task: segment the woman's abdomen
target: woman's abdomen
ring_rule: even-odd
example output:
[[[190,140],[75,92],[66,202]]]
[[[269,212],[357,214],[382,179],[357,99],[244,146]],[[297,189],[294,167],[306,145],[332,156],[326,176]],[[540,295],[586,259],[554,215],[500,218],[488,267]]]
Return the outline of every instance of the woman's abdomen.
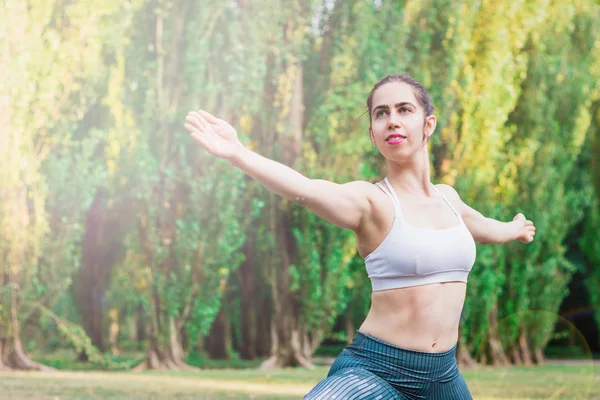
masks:
[[[466,284],[462,282],[446,282],[400,289],[373,292],[370,312],[359,330],[403,348],[429,352],[440,352],[448,350],[454,346],[458,339],[458,328],[466,291]]]

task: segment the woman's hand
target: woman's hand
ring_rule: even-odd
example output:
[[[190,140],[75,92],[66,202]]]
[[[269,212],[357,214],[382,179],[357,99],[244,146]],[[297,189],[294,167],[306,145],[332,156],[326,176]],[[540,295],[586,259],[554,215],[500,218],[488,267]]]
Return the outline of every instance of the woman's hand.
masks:
[[[229,160],[231,160],[245,148],[238,139],[237,133],[233,127],[225,121],[217,118],[206,112],[201,110],[198,112],[192,111],[186,116],[184,125],[185,129],[189,131],[192,137],[204,147],[211,155]]]
[[[526,219],[522,213],[518,213],[513,219],[514,224],[515,222],[516,232],[517,237],[515,239],[527,244],[532,242],[535,235],[535,231],[536,229],[532,221]]]

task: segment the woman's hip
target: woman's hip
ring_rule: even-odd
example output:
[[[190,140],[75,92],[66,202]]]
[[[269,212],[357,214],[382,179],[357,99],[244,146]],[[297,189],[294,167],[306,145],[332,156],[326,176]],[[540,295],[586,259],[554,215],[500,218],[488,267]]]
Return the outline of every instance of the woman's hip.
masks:
[[[393,380],[429,383],[450,381],[459,374],[456,358],[456,345],[447,351],[435,353],[425,352],[403,348],[377,338],[371,335],[358,331],[354,341],[343,350],[333,364],[330,370],[330,375],[341,369],[351,367],[364,368],[387,380]]]

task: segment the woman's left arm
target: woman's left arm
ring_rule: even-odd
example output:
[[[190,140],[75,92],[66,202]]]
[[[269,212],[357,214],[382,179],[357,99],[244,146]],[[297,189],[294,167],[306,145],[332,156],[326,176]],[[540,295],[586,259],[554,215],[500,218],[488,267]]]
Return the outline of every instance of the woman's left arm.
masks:
[[[483,244],[503,244],[514,240],[518,240],[524,243],[531,243],[535,235],[535,227],[532,221],[526,219],[522,213],[518,213],[511,222],[503,222],[490,218],[484,216],[476,210],[470,207],[462,201],[455,189],[448,185],[438,185],[446,187],[448,193],[451,193],[455,200],[454,204],[459,204],[458,211],[473,237],[476,242]]]

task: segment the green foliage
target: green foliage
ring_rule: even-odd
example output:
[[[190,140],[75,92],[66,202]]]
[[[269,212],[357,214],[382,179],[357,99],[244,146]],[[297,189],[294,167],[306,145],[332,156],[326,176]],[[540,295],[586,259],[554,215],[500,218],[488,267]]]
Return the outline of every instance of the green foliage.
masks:
[[[184,328],[191,347],[200,336],[206,336],[220,308],[228,277],[244,259],[239,249],[245,241],[247,224],[260,212],[260,201],[245,202],[245,184],[239,173],[224,163],[199,153],[197,147],[181,126],[186,113],[201,106],[225,118],[227,110],[215,110],[216,102],[224,89],[221,85],[231,77],[231,84],[243,81],[247,74],[260,76],[261,53],[240,55],[249,59],[258,54],[255,72],[238,68],[244,64],[231,59],[235,52],[223,53],[210,50],[231,42],[235,47],[242,34],[236,24],[216,24],[219,18],[236,18],[234,9],[227,5],[217,5],[205,8],[194,2],[183,2],[178,9],[169,1],[157,5],[144,1],[133,12],[132,25],[150,25],[158,36],[149,36],[134,29],[127,32],[130,41],[118,51],[117,59],[122,59],[112,78],[114,83],[130,83],[111,96],[116,104],[110,108],[114,119],[134,128],[129,142],[118,137],[113,159],[115,176],[125,177],[136,202],[136,230],[128,233],[126,242],[127,254],[119,273],[119,282],[133,281],[136,295],[123,297],[117,289],[110,291],[117,305],[130,309],[141,301],[148,315],[148,325],[154,326],[152,334],[163,345],[170,338],[169,318],[174,318],[176,326]],[[228,99],[227,106],[252,104],[247,101],[260,86],[249,86],[249,92],[236,91],[237,98]],[[182,72],[179,79],[172,75],[173,69]]]
[[[347,307],[352,285],[349,265],[356,251],[354,237],[352,232],[342,230],[321,219],[304,208],[297,207],[294,211],[297,227],[292,230],[299,250],[298,259],[298,264],[290,268],[291,281],[290,288],[301,301],[302,307],[302,313],[300,317],[309,332],[328,334],[336,319]]]
[[[592,120],[590,124],[587,136],[588,139],[584,147],[587,150],[582,161],[589,167],[589,183],[594,189],[595,195],[592,203],[586,211],[583,236],[580,239],[579,246],[588,261],[588,268],[583,272],[585,277],[584,281],[591,306],[594,310],[594,315],[597,326],[600,326],[600,267],[600,238],[598,234],[598,227],[600,227],[600,170],[598,166],[600,155],[600,100],[596,99],[592,104],[590,112]],[[600,70],[600,57],[596,56],[596,63],[590,68],[594,71]],[[596,87],[596,98],[600,88]],[[596,46],[596,54],[600,51]]]
[[[542,38],[533,32],[529,38],[527,79],[522,86],[522,95],[510,118],[511,131],[515,133],[506,154],[506,167],[502,174],[515,183],[505,189],[503,201],[516,207],[536,221],[537,229],[546,233],[526,249],[522,246],[512,249],[507,292],[509,301],[503,312],[510,314],[533,309],[550,311],[547,317],[526,328],[535,347],[544,347],[555,321],[552,315],[556,315],[566,294],[566,288],[575,269],[572,263],[566,259],[564,241],[568,233],[583,218],[583,210],[590,204],[593,195],[590,185],[585,183],[581,172],[576,168],[590,123],[589,109],[594,98],[590,96],[594,87],[593,70],[595,41],[590,38],[598,36],[597,28],[592,22],[595,12],[584,2],[577,2],[567,8],[553,3],[548,10],[548,16],[544,23],[548,32]],[[521,323],[515,318],[512,333],[505,336],[508,344],[515,339]]]
[[[137,360],[115,361],[110,354],[103,354],[99,352],[85,332],[85,330],[79,325],[58,316],[46,307],[38,303],[31,303],[31,305],[37,308],[43,313],[53,319],[61,333],[69,344],[74,348],[77,353],[85,352],[91,363],[95,364],[104,368],[111,369],[129,369],[139,361]]]
[[[369,310],[371,289],[353,236],[256,185],[224,161],[211,159],[196,146],[182,126],[187,111],[203,108],[232,123],[247,147],[287,164],[308,176],[342,183],[353,180],[373,181],[385,175],[384,160],[369,141],[365,101],[374,83],[389,73],[410,72],[430,90],[439,124],[429,146],[437,180],[454,186],[464,201],[488,217],[507,221],[520,211],[536,223],[538,235],[531,245],[479,246],[462,316],[461,338],[473,351],[485,345],[495,321],[502,320],[497,332],[508,349],[524,331],[535,350],[546,346],[576,264],[566,257],[565,237],[585,217],[585,229],[579,245],[587,257],[586,283],[593,306],[600,307],[598,267],[599,181],[597,172],[600,58],[597,3],[582,0],[566,5],[558,1],[498,2],[433,0],[418,2],[357,0],[329,2],[212,2],[161,0],[74,2],[9,1],[0,4],[0,16],[15,23],[0,27],[0,65],[4,78],[0,85],[0,189],[0,281],[0,324],[10,336],[10,307],[18,307],[22,322],[38,317],[31,302],[43,303],[42,329],[48,329],[50,317],[74,349],[86,351],[94,363],[107,367],[126,367],[97,352],[79,326],[72,323],[75,308],[68,289],[81,264],[84,218],[98,190],[107,193],[107,207],[127,203],[132,223],[122,229],[125,257],[115,265],[103,306],[119,310],[128,322],[141,306],[153,339],[165,346],[171,338],[173,319],[177,336],[186,336],[187,351],[208,334],[224,302],[238,342],[242,329],[259,330],[259,336],[269,336],[270,315],[262,325],[242,328],[240,287],[248,277],[229,279],[252,252],[257,294],[269,300],[272,311],[287,303],[299,327],[313,338],[345,338],[346,332],[332,330],[345,314],[357,326]],[[188,362],[203,366],[211,363],[192,352]],[[290,244],[280,236],[280,223],[291,233]],[[282,242],[290,259],[283,266]],[[531,310],[545,310],[534,318],[526,317]],[[300,146],[291,150],[287,140]]]

